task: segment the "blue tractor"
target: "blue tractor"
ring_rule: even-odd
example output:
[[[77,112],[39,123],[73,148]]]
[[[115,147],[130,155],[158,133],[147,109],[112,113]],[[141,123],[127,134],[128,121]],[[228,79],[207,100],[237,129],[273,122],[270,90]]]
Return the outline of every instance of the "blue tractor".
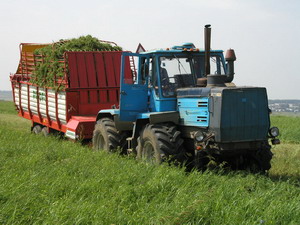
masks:
[[[159,164],[164,161],[171,161],[185,163],[192,168],[205,169],[211,161],[236,169],[249,169],[253,171],[266,171],[270,169],[272,156],[270,143],[279,145],[279,130],[275,127],[270,128],[270,112],[266,89],[261,87],[237,87],[233,84],[235,55],[232,49],[228,50],[224,59],[223,50],[210,50],[210,37],[211,29],[208,24],[205,28],[205,50],[198,50],[192,43],[188,43],[170,48],[140,53],[123,52],[122,56],[121,71],[120,104],[118,109],[101,110],[98,114],[93,136],[93,148],[109,151],[119,148],[125,152],[136,152],[137,158]],[[131,70],[126,69],[132,62],[131,58],[137,58],[136,72],[131,64]],[[133,75],[134,79],[128,79]]]

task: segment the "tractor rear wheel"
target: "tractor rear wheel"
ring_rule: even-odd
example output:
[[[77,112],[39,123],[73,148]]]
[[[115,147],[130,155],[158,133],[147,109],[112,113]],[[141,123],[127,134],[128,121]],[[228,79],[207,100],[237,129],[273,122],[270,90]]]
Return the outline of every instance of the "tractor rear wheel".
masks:
[[[113,152],[119,148],[123,151],[124,151],[126,143],[126,137],[124,133],[120,133],[116,128],[115,123],[111,118],[103,118],[99,120],[98,120],[94,130],[93,133],[93,137],[92,141],[93,143],[93,148],[96,150],[104,150],[108,152]]]
[[[176,126],[172,125],[164,124],[147,124],[141,133],[138,139],[137,154],[137,158],[144,160],[151,163],[158,164],[164,161],[171,162],[177,164],[182,164],[186,159],[185,149],[183,147],[183,140],[180,135],[180,131],[177,131]]]

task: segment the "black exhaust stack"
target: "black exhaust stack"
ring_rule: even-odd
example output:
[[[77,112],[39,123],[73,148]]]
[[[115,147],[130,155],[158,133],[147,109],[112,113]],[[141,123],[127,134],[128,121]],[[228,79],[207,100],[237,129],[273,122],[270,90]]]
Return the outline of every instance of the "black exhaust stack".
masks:
[[[204,33],[205,45],[205,75],[208,88],[209,87],[221,87],[225,86],[225,77],[224,75],[220,75],[210,74],[211,73],[210,68],[210,59],[211,41],[211,25],[209,24],[207,25],[205,25]]]
[[[226,53],[226,54],[225,58],[228,63],[227,64],[227,68],[226,75],[222,74],[209,74],[211,73],[210,68],[210,61],[211,39],[211,25],[209,25],[211,24],[205,25],[204,31],[205,59],[205,73],[203,78],[198,78],[197,81],[197,85],[201,87],[226,87],[225,83],[231,83],[234,77],[234,63],[233,63],[236,59],[235,54],[233,49],[229,49]]]
[[[209,24],[207,25],[205,25],[204,32],[205,48],[205,75],[206,77],[209,73],[210,75],[210,57],[211,41],[211,25]]]
[[[200,78],[197,79],[197,86],[204,87],[206,87],[208,83],[208,76],[210,73],[210,57],[211,39],[211,26],[210,24],[206,24],[204,30],[204,45],[205,49],[204,66],[205,66],[204,77]]]

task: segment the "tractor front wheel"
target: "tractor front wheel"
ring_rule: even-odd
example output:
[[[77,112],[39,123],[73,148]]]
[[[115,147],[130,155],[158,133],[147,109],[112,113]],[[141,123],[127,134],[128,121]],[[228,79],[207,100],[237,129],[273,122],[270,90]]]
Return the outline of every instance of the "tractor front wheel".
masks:
[[[264,149],[254,152],[256,153],[252,155],[252,160],[250,160],[249,167],[250,167],[250,171],[256,173],[264,173],[270,169],[271,167],[271,162],[270,164],[273,155],[270,149]]]
[[[147,124],[141,133],[138,139],[137,154],[137,158],[144,160],[151,163],[158,164],[164,161],[182,164],[186,159],[185,149],[183,147],[183,140],[180,135],[180,131],[177,131],[176,126],[172,125],[164,124]]]

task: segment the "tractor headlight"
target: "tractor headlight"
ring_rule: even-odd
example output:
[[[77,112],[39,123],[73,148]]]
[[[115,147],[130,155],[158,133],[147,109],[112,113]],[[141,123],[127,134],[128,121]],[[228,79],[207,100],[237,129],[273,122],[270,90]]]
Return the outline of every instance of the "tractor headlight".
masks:
[[[271,137],[275,137],[279,136],[279,129],[276,127],[272,127],[271,129],[270,127],[269,133]]]
[[[204,134],[200,131],[198,131],[194,133],[194,137],[197,142],[199,142],[203,141],[204,138]]]

